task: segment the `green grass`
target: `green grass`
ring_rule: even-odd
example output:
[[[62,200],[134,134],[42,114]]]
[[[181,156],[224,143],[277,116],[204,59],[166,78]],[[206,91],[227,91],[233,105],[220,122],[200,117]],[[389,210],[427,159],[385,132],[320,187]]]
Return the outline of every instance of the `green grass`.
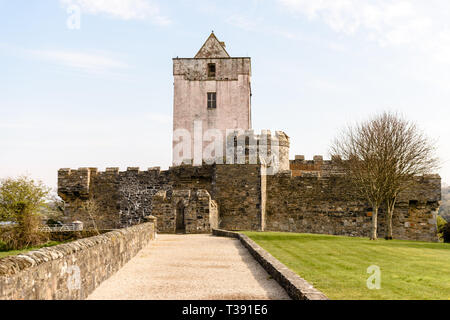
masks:
[[[0,259],[8,256],[12,256],[22,254],[31,251],[40,249],[46,247],[50,247],[58,245],[62,243],[62,242],[51,241],[41,246],[33,247],[28,248],[20,250],[2,251],[0,251]]]
[[[431,299],[436,300],[450,300],[450,244],[406,241],[395,240],[391,241],[382,240],[372,241],[362,238],[354,238],[337,236],[305,234],[243,232],[247,235],[288,267],[332,299],[348,300],[371,299],[378,300],[385,299],[398,300],[402,299],[419,300]],[[367,274],[367,268],[372,265],[380,266],[381,272],[381,290],[368,290],[366,283],[371,274]]]

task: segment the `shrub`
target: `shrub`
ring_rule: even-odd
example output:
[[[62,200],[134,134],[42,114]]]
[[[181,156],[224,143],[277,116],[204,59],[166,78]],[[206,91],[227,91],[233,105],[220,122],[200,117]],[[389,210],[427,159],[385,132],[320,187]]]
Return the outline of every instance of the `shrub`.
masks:
[[[443,233],[443,230],[447,223],[447,221],[442,217],[438,215],[437,218],[437,227],[438,233]]]
[[[13,226],[6,229],[1,230],[1,239],[6,245],[7,249],[20,249],[41,244],[47,242],[47,237],[39,231],[41,220],[40,214],[45,204],[45,199],[49,191],[47,187],[26,177],[20,177],[16,179],[6,179],[1,182],[0,191],[0,220],[13,222]]]
[[[7,245],[4,241],[0,240],[0,252],[2,251],[6,251],[8,250]]]

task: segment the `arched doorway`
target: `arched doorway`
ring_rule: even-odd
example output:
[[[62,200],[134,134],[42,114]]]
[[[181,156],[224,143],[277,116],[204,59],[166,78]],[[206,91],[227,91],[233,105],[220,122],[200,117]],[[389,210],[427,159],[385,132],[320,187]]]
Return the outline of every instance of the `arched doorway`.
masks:
[[[176,232],[177,234],[182,233],[186,233],[185,218],[185,207],[183,203],[183,201],[180,201],[177,206],[176,213]]]

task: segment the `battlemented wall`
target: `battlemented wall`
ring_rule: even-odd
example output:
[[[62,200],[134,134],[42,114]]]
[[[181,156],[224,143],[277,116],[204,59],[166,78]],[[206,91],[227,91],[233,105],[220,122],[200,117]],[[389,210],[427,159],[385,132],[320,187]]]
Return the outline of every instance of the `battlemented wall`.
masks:
[[[318,176],[341,175],[345,173],[341,169],[336,163],[338,162],[331,160],[324,160],[323,156],[320,155],[314,156],[313,160],[305,160],[305,156],[301,155],[296,155],[294,160],[290,160],[290,168],[293,177],[300,176]]]
[[[129,228],[111,232],[98,236],[79,240],[65,244],[0,259],[0,300],[81,300],[87,298],[89,294],[103,282],[116,272],[152,240],[155,239],[155,222],[149,222]]]
[[[266,231],[279,231],[368,237],[371,229],[372,209],[365,199],[358,195],[349,183],[341,177],[330,175],[320,176],[292,177],[288,174],[267,177]],[[440,176],[433,176],[418,177],[414,187],[402,193],[395,208],[393,219],[393,236],[397,239],[431,241],[437,241],[436,226],[436,215],[439,208],[440,194]],[[381,209],[378,219],[378,235],[383,238],[385,232],[385,211]]]
[[[162,171],[157,168],[151,168],[147,171],[141,171],[137,168],[130,168],[126,171],[122,172],[115,168],[109,168],[103,173],[94,168],[81,168],[77,170],[60,169],[58,180],[58,193],[66,203],[65,214],[67,221],[80,220],[89,225],[89,217],[80,215],[80,208],[87,200],[95,200],[103,209],[106,219],[98,226],[103,229],[128,227],[142,222],[146,216],[153,215],[159,217],[158,232],[175,232],[175,205],[184,198],[186,207],[203,207],[206,211],[206,201],[210,207],[208,215],[214,214],[218,217],[206,224],[207,217],[196,219],[203,227],[188,227],[185,231],[195,233],[202,232],[209,233],[212,225],[232,229],[255,229],[261,224],[259,211],[260,193],[260,165],[206,165],[198,167],[184,165],[184,166],[173,167],[166,171]],[[199,203],[206,197],[205,204]],[[220,217],[217,213],[219,209],[222,213]],[[191,225],[190,221],[186,221],[186,225]],[[89,181],[84,177],[89,176]],[[218,204],[223,201],[223,206]],[[246,215],[241,214],[246,211]]]
[[[264,224],[261,188],[261,168],[265,161],[266,155],[271,156],[275,149],[271,143],[275,142],[280,160],[275,165],[270,164],[269,168],[277,170],[285,170],[289,168],[289,138],[284,132],[276,132],[273,136],[270,131],[266,130],[260,134],[256,134],[252,131],[247,131],[236,137],[236,144],[229,146],[233,160],[244,155],[244,164],[231,166],[218,164],[198,166],[184,165],[172,167],[165,171],[161,171],[159,167],[154,167],[142,172],[139,168],[129,168],[121,173],[118,168],[108,168],[102,173],[96,168],[81,168],[77,170],[61,169],[58,173],[58,193],[66,203],[66,215],[68,222],[75,220],[83,221],[89,227],[91,222],[89,215],[82,210],[82,206],[89,200],[94,200],[102,209],[102,213],[107,216],[97,225],[103,229],[121,228],[140,223],[147,216],[152,214],[159,215],[154,209],[154,196],[160,191],[165,191],[167,198],[171,197],[172,193],[181,190],[190,190],[194,193],[198,190],[206,190],[213,200],[217,201],[216,205],[221,213],[216,220],[224,228],[233,229],[258,229]],[[256,164],[249,164],[249,141],[252,138],[256,139]],[[161,219],[158,227],[160,232],[167,232],[174,227],[165,219]],[[260,155],[260,149],[265,149],[262,162]],[[240,143],[242,137],[244,144]],[[265,138],[260,138],[263,133]],[[242,212],[247,212],[243,217]]]
[[[141,223],[145,217],[152,214],[153,197],[159,190],[171,191],[175,189],[205,189],[210,191],[212,187],[213,167],[209,166],[198,167],[188,166],[179,166],[166,171],[161,171],[159,167],[150,168],[146,171],[141,171],[137,168],[129,168],[121,173],[118,168],[107,168],[105,172],[100,172],[95,168],[81,168],[77,170],[61,169],[58,173],[58,193],[66,204],[65,210],[67,219],[84,221],[89,226],[89,217],[80,214],[82,205],[88,200],[94,200],[102,208],[102,212],[109,219],[103,219],[98,228],[104,229],[121,228]]]
[[[76,216],[76,202],[92,199],[100,200],[110,217],[105,223],[115,227],[125,227],[142,222],[151,213],[159,218],[158,228],[159,232],[175,232],[177,204],[182,200],[186,209],[186,233],[210,232],[212,226],[230,230],[258,230],[329,234],[366,237],[370,235],[372,209],[365,199],[356,193],[334,161],[317,156],[310,162],[297,156],[297,160],[289,162],[292,170],[281,171],[274,175],[267,174],[267,168],[264,163],[252,164],[216,164],[197,167],[185,165],[171,168],[164,172],[155,167],[143,172],[134,167],[120,173],[117,169],[109,169],[105,172],[99,172],[95,169],[59,170],[59,194],[66,201],[68,220]],[[393,219],[393,238],[429,241],[437,241],[436,218],[441,198],[441,179],[437,174],[416,178],[415,184],[399,196]],[[382,209],[379,218],[379,236],[384,236],[385,217]]]

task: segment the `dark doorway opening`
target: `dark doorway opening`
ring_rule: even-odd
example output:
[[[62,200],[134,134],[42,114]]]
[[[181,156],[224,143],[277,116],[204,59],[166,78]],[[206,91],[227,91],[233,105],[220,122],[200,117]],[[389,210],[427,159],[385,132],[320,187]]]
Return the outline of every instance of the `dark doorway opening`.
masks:
[[[176,233],[179,234],[184,234],[186,233],[185,218],[185,207],[181,201],[180,201],[177,206],[176,219]]]

